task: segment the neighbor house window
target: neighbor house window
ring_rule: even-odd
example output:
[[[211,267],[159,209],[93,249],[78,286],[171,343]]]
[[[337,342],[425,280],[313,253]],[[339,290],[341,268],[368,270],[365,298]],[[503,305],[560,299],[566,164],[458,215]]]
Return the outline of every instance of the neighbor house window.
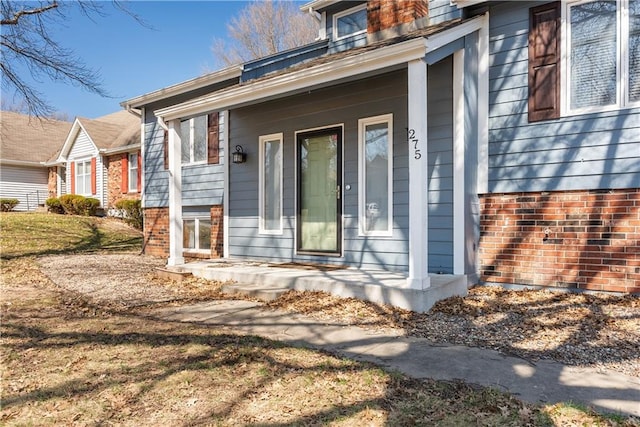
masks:
[[[393,139],[392,114],[359,119],[359,213],[360,235],[392,236],[393,179]]]
[[[132,153],[128,155],[128,191],[133,192],[138,191],[138,153]]]
[[[565,82],[564,103],[567,113],[584,112],[626,107],[636,105],[640,102],[640,0],[621,0],[617,1],[583,1],[564,4],[564,12],[565,33],[564,39],[565,59],[564,76]]]
[[[282,149],[283,133],[259,136],[259,153],[260,157],[259,166],[259,198],[260,202],[259,209],[259,232],[266,234],[278,234],[282,233],[282,171],[283,167],[282,158]]]
[[[357,34],[366,32],[367,28],[367,13],[366,4],[364,4],[333,15],[333,21],[334,39],[338,39]]]
[[[200,251],[210,251],[211,247],[211,218],[192,218],[183,220],[183,247],[185,250]]]
[[[75,194],[84,195],[92,195],[91,180],[91,160],[85,160],[83,161],[77,161],[75,167]]]
[[[199,164],[207,162],[207,116],[204,115],[180,121],[180,126],[181,148],[182,164]]]

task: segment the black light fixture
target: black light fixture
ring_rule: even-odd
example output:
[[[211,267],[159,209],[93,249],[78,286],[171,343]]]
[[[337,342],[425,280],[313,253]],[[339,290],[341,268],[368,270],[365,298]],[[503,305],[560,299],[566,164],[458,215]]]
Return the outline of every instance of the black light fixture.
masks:
[[[246,155],[243,151],[243,149],[240,145],[236,145],[235,149],[236,151],[232,153],[232,162],[235,163],[242,163],[246,162]]]

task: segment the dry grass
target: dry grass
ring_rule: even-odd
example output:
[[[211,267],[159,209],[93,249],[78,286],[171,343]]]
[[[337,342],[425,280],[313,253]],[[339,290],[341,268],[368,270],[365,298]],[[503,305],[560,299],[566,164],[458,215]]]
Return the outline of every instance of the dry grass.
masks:
[[[3,262],[2,382],[3,386],[1,420],[3,425],[251,425],[389,425],[426,424],[463,425],[480,421],[486,425],[551,425],[551,419],[539,409],[498,392],[457,383],[412,380],[369,365],[335,357],[320,352],[286,346],[280,343],[198,325],[160,321],[94,305],[80,295],[62,291],[41,274],[34,259],[24,258]]]

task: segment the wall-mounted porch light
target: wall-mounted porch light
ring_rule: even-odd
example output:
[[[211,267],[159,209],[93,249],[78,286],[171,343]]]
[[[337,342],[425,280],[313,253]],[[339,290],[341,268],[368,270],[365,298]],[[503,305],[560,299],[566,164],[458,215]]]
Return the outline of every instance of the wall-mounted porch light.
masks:
[[[232,153],[232,162],[235,163],[242,163],[246,162],[246,155],[243,151],[243,149],[240,145],[236,145],[235,149],[236,151]]]

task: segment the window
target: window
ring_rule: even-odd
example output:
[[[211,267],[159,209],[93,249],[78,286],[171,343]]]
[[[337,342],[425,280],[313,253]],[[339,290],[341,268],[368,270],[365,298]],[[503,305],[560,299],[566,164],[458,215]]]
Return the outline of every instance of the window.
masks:
[[[565,4],[563,9],[565,28],[564,40],[565,64],[563,68],[564,98],[563,105],[567,113],[577,113],[629,107],[640,102],[640,0],[620,0],[618,1],[583,1]]]
[[[75,194],[84,195],[92,195],[91,178],[91,160],[85,160],[83,161],[77,161],[75,167]]]
[[[259,198],[260,202],[259,211],[259,232],[265,234],[282,234],[282,148],[283,134],[276,134],[261,136],[259,139],[259,151],[260,159],[259,166],[260,170],[259,177],[259,186],[260,191]]]
[[[200,116],[181,121],[180,128],[182,164],[206,163],[207,159],[207,116]]]
[[[132,153],[128,155],[128,191],[133,192],[138,192],[138,178],[139,177],[138,170],[138,153]]]
[[[334,39],[337,40],[349,36],[366,32],[367,28],[367,13],[366,4],[363,4],[339,13],[335,14],[333,18],[333,25]]]
[[[359,222],[361,235],[391,236],[393,220],[392,210],[393,204],[393,138],[392,115],[388,114],[359,120]]]
[[[183,220],[183,247],[185,250],[200,251],[206,252],[211,250],[211,218],[193,218]]]

